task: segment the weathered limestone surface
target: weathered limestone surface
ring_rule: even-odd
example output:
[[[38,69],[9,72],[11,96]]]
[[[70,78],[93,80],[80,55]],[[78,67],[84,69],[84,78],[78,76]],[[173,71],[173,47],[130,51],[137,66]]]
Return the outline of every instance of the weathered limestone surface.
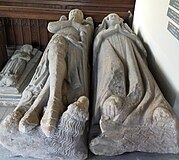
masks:
[[[94,91],[93,106],[93,117],[91,131],[91,136],[90,149],[94,154],[111,156],[121,154],[125,152],[139,151],[165,153],[179,153],[178,142],[178,121],[176,116],[172,109],[162,94],[147,66],[146,61],[146,52],[141,42],[128,26],[124,24],[122,19],[116,14],[109,14],[98,27],[94,43],[93,72],[93,87]]]
[[[1,124],[0,141],[3,146],[11,151],[17,155],[21,155],[25,157],[33,157],[48,160],[63,160],[68,159],[81,160],[86,159],[88,152],[86,148],[87,143],[84,139],[85,134],[84,129],[85,131],[86,122],[88,119],[88,107],[89,103],[87,97],[80,97],[78,101],[68,106],[68,109],[63,114],[59,122],[54,134],[50,137],[46,137],[39,126],[30,131],[26,133],[20,132],[18,128],[18,123],[8,124],[4,121]],[[12,126],[6,126],[10,124]]]
[[[97,155],[102,155],[111,156],[118,155],[122,154],[126,152],[140,151],[145,152],[169,153],[178,153],[178,144],[177,142],[178,134],[176,130],[175,122],[172,118],[168,119],[167,117],[162,117],[165,119],[160,119],[162,120],[156,122],[151,125],[144,125],[126,126],[122,124],[117,123],[106,118],[102,117],[100,123],[102,131],[102,134],[98,137],[92,140],[91,144],[90,145],[91,151]]]
[[[89,88],[88,55],[93,33],[93,21],[91,17],[84,19],[82,11],[77,9],[72,9],[69,14],[69,18],[63,16],[57,21],[48,23],[48,30],[55,35],[53,35],[45,50],[41,60],[31,81],[24,91],[21,100],[13,112],[4,119],[0,129],[4,131],[0,136],[0,141],[2,145],[18,154],[45,159],[49,158],[56,159],[85,159],[87,156],[87,145],[85,145],[86,138],[85,134],[85,123],[88,118],[88,102]],[[66,112],[67,106],[69,106],[67,111]]]
[[[30,45],[26,44],[16,50],[9,60],[0,73],[0,105],[7,106],[13,106],[17,105],[22,95],[23,90],[25,89],[30,81],[41,58],[42,52],[34,48]]]

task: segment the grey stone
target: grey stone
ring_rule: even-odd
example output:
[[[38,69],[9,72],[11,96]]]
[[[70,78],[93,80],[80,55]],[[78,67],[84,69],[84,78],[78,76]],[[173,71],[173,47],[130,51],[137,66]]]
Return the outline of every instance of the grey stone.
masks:
[[[32,157],[49,160],[55,160],[53,159],[60,160],[70,159],[79,160],[86,159],[88,154],[87,146],[86,141],[84,141],[86,122],[88,119],[88,107],[89,103],[87,98],[81,97],[78,101],[70,105],[67,110],[63,114],[53,135],[47,138],[39,126],[30,131],[26,133],[21,133],[18,129],[18,124],[14,123],[8,124],[12,126],[10,128],[4,120],[1,124],[0,142],[3,146],[13,152],[14,154],[23,156],[24,157]]]
[[[162,94],[147,66],[146,59],[146,51],[138,37],[133,32],[123,21],[117,14],[109,14],[98,27],[96,31],[96,36],[94,41],[93,74],[93,87],[94,93],[93,102],[93,114],[91,130],[91,141],[89,145],[90,149],[94,154],[99,155],[113,156],[122,154],[126,152],[140,151],[147,152],[170,153],[179,153],[178,144],[178,120],[176,115]]]
[[[85,159],[87,156],[87,146],[85,142],[87,138],[85,132],[85,124],[88,118],[88,110],[89,80],[88,55],[93,33],[93,21],[91,17],[84,19],[82,11],[78,9],[72,9],[69,14],[69,19],[65,16],[61,16],[60,21],[50,22],[48,25],[48,30],[54,34],[48,44],[44,52],[41,60],[29,84],[25,89],[19,103],[12,113],[7,116],[2,122],[0,129],[2,130],[2,134],[0,136],[0,141],[3,146],[16,153],[25,156],[31,156],[36,158],[49,159]]]
[[[25,45],[21,46],[19,50],[18,48],[11,57],[5,66],[0,73],[0,105],[3,106],[13,106],[17,105],[22,95],[23,90],[25,89],[30,81],[41,58],[42,52],[31,46],[32,45]]]

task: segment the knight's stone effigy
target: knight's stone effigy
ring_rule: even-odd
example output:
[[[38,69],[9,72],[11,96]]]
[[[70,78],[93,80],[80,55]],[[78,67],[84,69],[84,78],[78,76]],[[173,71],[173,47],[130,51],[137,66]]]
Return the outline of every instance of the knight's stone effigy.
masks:
[[[41,58],[42,52],[35,48],[34,48],[30,45],[26,44],[17,49],[8,61],[0,73],[0,105],[7,106],[13,106],[17,105],[22,95],[23,91],[30,81]]]
[[[93,21],[91,17],[84,19],[82,11],[78,9],[72,9],[69,14],[69,19],[65,16],[61,16],[60,20],[55,22],[50,22],[48,25],[48,30],[55,35],[53,35],[45,50],[41,60],[31,81],[24,91],[21,99],[15,110],[2,121],[0,128],[2,132],[0,134],[0,143],[5,147],[19,155],[28,156],[45,159],[72,159],[81,160],[87,158],[88,151],[86,141],[86,122],[88,119],[88,112],[89,100],[88,102],[89,88],[88,55],[93,33]]]
[[[94,92],[93,103],[93,114],[91,130],[91,141],[89,147],[92,152],[97,155],[105,155],[109,156],[121,154],[125,152],[141,151],[146,152],[171,153],[178,153],[178,121],[176,116],[171,107],[165,99],[155,81],[146,64],[146,51],[138,38],[128,26],[123,21],[117,14],[109,14],[98,27],[96,31],[96,36],[94,41],[93,60],[93,88]]]

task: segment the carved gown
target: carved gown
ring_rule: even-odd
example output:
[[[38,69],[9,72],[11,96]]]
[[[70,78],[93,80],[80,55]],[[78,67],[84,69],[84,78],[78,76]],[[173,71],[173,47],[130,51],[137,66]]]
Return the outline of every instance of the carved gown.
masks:
[[[146,52],[142,44],[135,34],[131,31],[127,25],[122,23],[118,31],[109,35],[105,38],[99,34],[96,35],[94,43],[93,72],[93,85],[94,89],[93,106],[93,125],[98,124],[101,116],[101,110],[103,106],[104,101],[109,97],[113,95],[119,96],[123,101],[123,105],[119,110],[118,117],[118,121],[123,124],[129,126],[136,125],[151,124],[154,119],[154,111],[159,107],[170,115],[175,116],[170,106],[163,96],[153,77],[148,68],[146,61]],[[98,49],[94,48],[99,45]]]

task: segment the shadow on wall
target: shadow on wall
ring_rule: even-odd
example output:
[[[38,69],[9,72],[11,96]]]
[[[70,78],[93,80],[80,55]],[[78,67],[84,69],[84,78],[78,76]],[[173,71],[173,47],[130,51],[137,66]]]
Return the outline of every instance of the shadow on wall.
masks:
[[[176,102],[177,96],[179,100],[179,93],[178,95],[175,89],[164,74],[162,70],[158,64],[157,63],[154,56],[153,55],[149,45],[143,41],[143,39],[139,30],[138,35],[140,39],[141,39],[143,43],[145,48],[146,48],[148,54],[147,57],[148,66],[158,85],[162,92],[164,96],[173,108],[174,107],[177,105]],[[178,109],[177,114],[178,116],[179,114],[179,107]]]
[[[179,118],[179,92],[177,92],[176,99],[174,105],[174,109],[178,116]]]

